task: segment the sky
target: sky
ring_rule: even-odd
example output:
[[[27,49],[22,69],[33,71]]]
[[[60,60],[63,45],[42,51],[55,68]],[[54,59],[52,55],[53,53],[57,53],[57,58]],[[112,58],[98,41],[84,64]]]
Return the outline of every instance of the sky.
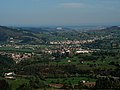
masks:
[[[65,25],[103,25],[119,25],[120,23],[120,0],[0,0],[0,25],[15,26],[52,26],[56,25],[60,26]]]

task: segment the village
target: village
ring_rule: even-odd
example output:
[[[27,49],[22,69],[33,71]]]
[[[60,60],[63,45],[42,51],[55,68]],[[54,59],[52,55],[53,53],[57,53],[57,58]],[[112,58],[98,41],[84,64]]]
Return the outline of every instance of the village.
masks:
[[[11,58],[17,63],[18,63],[23,60],[26,60],[32,58],[35,54],[38,55],[40,54],[36,53],[36,51],[40,51],[40,52],[49,54],[58,53],[62,55],[65,54],[76,54],[89,53],[94,51],[92,50],[86,49],[82,49],[80,45],[81,44],[87,43],[91,43],[94,41],[92,40],[85,40],[87,41],[83,40],[85,41],[68,41],[54,42],[54,41],[49,43],[52,45],[45,45],[44,48],[41,49],[42,46],[40,45],[12,45],[14,44],[10,45],[12,44],[4,45],[0,45],[0,55],[3,55]],[[26,48],[28,48],[26,49],[31,51],[29,52],[25,52]],[[12,49],[7,49],[10,48]],[[17,51],[19,52],[14,52]]]
[[[65,41],[50,41],[50,44],[59,44],[57,45],[62,44],[68,44],[66,45],[73,44],[82,44],[95,42],[95,40],[79,40],[81,41],[75,40],[67,40]]]

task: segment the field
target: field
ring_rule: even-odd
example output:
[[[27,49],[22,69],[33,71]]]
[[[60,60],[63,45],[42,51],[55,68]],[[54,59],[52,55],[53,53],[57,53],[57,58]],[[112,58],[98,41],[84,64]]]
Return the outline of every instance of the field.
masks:
[[[66,84],[70,83],[74,85],[74,84],[78,84],[79,81],[84,81],[95,82],[97,80],[95,79],[84,77],[70,77],[68,78],[50,78],[46,79],[46,81],[48,84],[53,83],[68,83]]]
[[[7,52],[14,52],[25,53],[29,53],[33,51],[34,50],[29,49],[25,49],[19,48],[21,49],[17,48],[16,48],[12,46],[7,46],[9,47],[0,47],[0,51],[4,52],[2,51]]]
[[[71,77],[69,78],[46,78],[46,79],[45,83],[48,84],[52,84],[56,83],[57,84],[62,83],[60,84],[66,83],[67,84],[71,83],[73,85],[78,84],[78,82],[83,81],[95,82],[97,80],[95,79],[84,77]],[[14,80],[6,79],[10,85],[12,89],[12,90],[16,90],[16,87],[17,89],[20,85],[24,84],[28,84],[29,82],[29,80],[27,79],[21,78],[17,78]],[[52,88],[49,88],[49,90],[52,90]],[[41,89],[35,89],[38,90],[43,90]],[[54,88],[54,90],[55,90],[55,89]]]

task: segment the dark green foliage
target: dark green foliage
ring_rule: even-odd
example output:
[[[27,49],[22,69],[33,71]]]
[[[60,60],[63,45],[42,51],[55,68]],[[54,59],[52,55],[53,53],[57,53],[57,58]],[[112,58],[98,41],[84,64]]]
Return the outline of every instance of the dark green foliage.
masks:
[[[11,65],[15,64],[15,63],[12,58],[7,58],[9,57],[0,55],[0,64],[6,66],[6,67],[10,67]]]
[[[0,74],[1,74],[7,70],[8,69],[13,67],[15,63],[13,60],[14,59],[9,58],[6,56],[4,56],[0,55]]]
[[[65,83],[64,84],[61,88],[61,89],[72,90],[73,90],[73,86],[72,86],[71,82],[67,83],[69,84]]]
[[[33,90],[31,86],[28,84],[23,84],[19,86],[16,90]]]
[[[0,90],[11,90],[11,87],[6,80],[2,79],[0,79]]]
[[[96,82],[95,88],[98,89],[120,89],[120,81],[117,79],[110,77],[101,77],[103,78],[99,78]]]
[[[43,82],[45,81],[43,81],[38,77],[34,77],[36,78],[32,79],[29,81],[30,87],[35,89],[42,88],[46,88],[48,86]]]

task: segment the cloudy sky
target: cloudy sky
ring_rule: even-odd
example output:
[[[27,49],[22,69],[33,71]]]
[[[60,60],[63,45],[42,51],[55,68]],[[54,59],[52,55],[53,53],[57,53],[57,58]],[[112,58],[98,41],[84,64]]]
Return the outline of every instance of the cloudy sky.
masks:
[[[0,0],[0,25],[4,25],[19,26],[38,26],[53,25],[51,26],[58,25],[99,25],[120,24],[120,0]]]

